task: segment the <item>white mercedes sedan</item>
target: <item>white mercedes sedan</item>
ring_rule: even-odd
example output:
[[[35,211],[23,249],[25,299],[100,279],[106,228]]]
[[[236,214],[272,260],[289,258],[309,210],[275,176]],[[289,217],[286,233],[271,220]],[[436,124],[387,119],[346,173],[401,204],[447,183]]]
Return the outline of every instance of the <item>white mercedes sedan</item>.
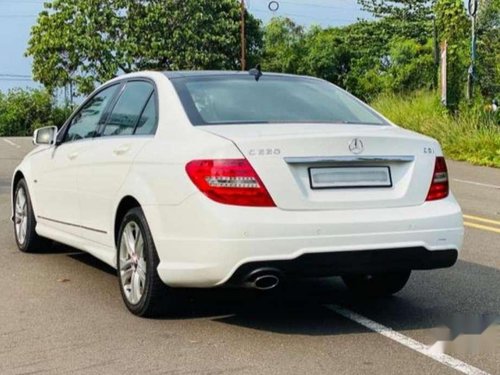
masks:
[[[72,115],[58,132],[55,126],[36,130],[33,141],[38,147],[29,153],[14,172],[12,183],[12,213],[16,241],[21,252],[43,251],[53,240],[87,252],[117,269],[120,289],[127,309],[138,316],[152,316],[168,312],[176,306],[173,287],[205,288],[228,286],[271,290],[283,282],[305,277],[341,276],[351,292],[371,297],[393,294],[404,288],[411,271],[449,267],[455,263],[464,238],[461,209],[449,190],[447,169],[440,145],[435,140],[398,127],[356,98],[326,81],[310,77],[265,73],[256,68],[248,72],[143,72],[117,77],[96,90]]]

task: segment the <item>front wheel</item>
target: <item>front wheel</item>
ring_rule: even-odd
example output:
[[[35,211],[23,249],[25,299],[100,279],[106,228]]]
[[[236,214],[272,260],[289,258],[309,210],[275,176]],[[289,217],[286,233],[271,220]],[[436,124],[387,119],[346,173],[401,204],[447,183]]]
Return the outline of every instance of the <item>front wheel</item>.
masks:
[[[31,201],[27,185],[25,179],[20,179],[15,188],[14,203],[14,214],[13,218],[14,222],[14,229],[15,239],[18,247],[22,252],[31,253],[40,251],[45,249],[50,245],[50,241],[37,235],[35,228],[36,226],[36,220]]]
[[[145,216],[140,208],[133,208],[123,218],[119,232],[117,264],[117,269],[121,293],[124,301],[129,311],[138,316],[147,317],[162,315],[167,311],[170,292],[169,288],[162,282],[157,273],[157,268],[159,260],[151,234]]]
[[[397,272],[356,275],[347,275],[342,277],[343,280],[346,286],[354,293],[361,296],[374,297],[380,297],[392,295],[400,291],[406,284],[412,271],[403,271],[401,272]]]

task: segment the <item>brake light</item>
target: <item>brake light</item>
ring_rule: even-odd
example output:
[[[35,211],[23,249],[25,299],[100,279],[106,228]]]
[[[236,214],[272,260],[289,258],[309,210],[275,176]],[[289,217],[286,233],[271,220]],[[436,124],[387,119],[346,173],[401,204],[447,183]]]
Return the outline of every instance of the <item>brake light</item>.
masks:
[[[189,162],[186,166],[186,171],[190,178],[198,189],[208,197],[217,202],[231,205],[261,207],[276,207],[267,190],[255,171],[246,159],[216,159],[214,160],[196,160]]]
[[[448,175],[446,163],[444,157],[436,157],[434,170],[433,177],[429,191],[427,196],[426,201],[431,201],[435,200],[442,199],[448,196],[449,192],[449,188]]]

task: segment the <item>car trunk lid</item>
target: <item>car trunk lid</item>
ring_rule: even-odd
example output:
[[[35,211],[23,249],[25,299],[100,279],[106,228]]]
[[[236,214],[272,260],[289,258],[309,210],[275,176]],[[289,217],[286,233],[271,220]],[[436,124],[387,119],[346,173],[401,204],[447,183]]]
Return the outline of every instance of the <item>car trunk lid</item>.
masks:
[[[199,127],[204,130],[232,141],[249,161],[258,174],[278,207],[285,210],[333,210],[411,206],[423,204],[426,199],[432,176],[436,154],[440,154],[439,145],[433,139],[393,126],[386,126],[334,124],[260,124],[258,125],[224,125]],[[390,184],[384,180],[385,169],[389,174]],[[340,183],[339,187],[338,177],[346,181]]]

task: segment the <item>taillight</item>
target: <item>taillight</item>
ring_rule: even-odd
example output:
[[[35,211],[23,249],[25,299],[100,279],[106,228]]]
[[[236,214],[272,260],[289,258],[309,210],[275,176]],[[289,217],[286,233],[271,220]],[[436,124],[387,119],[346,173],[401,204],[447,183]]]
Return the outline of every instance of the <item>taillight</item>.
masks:
[[[255,171],[246,159],[216,159],[214,160],[196,160],[189,162],[186,166],[186,171],[189,176],[198,189],[211,199],[220,203],[242,206],[275,207],[275,205],[267,190]]]
[[[446,163],[444,157],[436,157],[434,170],[433,177],[429,191],[426,200],[427,201],[442,199],[448,196],[449,192],[449,188],[448,175]]]

